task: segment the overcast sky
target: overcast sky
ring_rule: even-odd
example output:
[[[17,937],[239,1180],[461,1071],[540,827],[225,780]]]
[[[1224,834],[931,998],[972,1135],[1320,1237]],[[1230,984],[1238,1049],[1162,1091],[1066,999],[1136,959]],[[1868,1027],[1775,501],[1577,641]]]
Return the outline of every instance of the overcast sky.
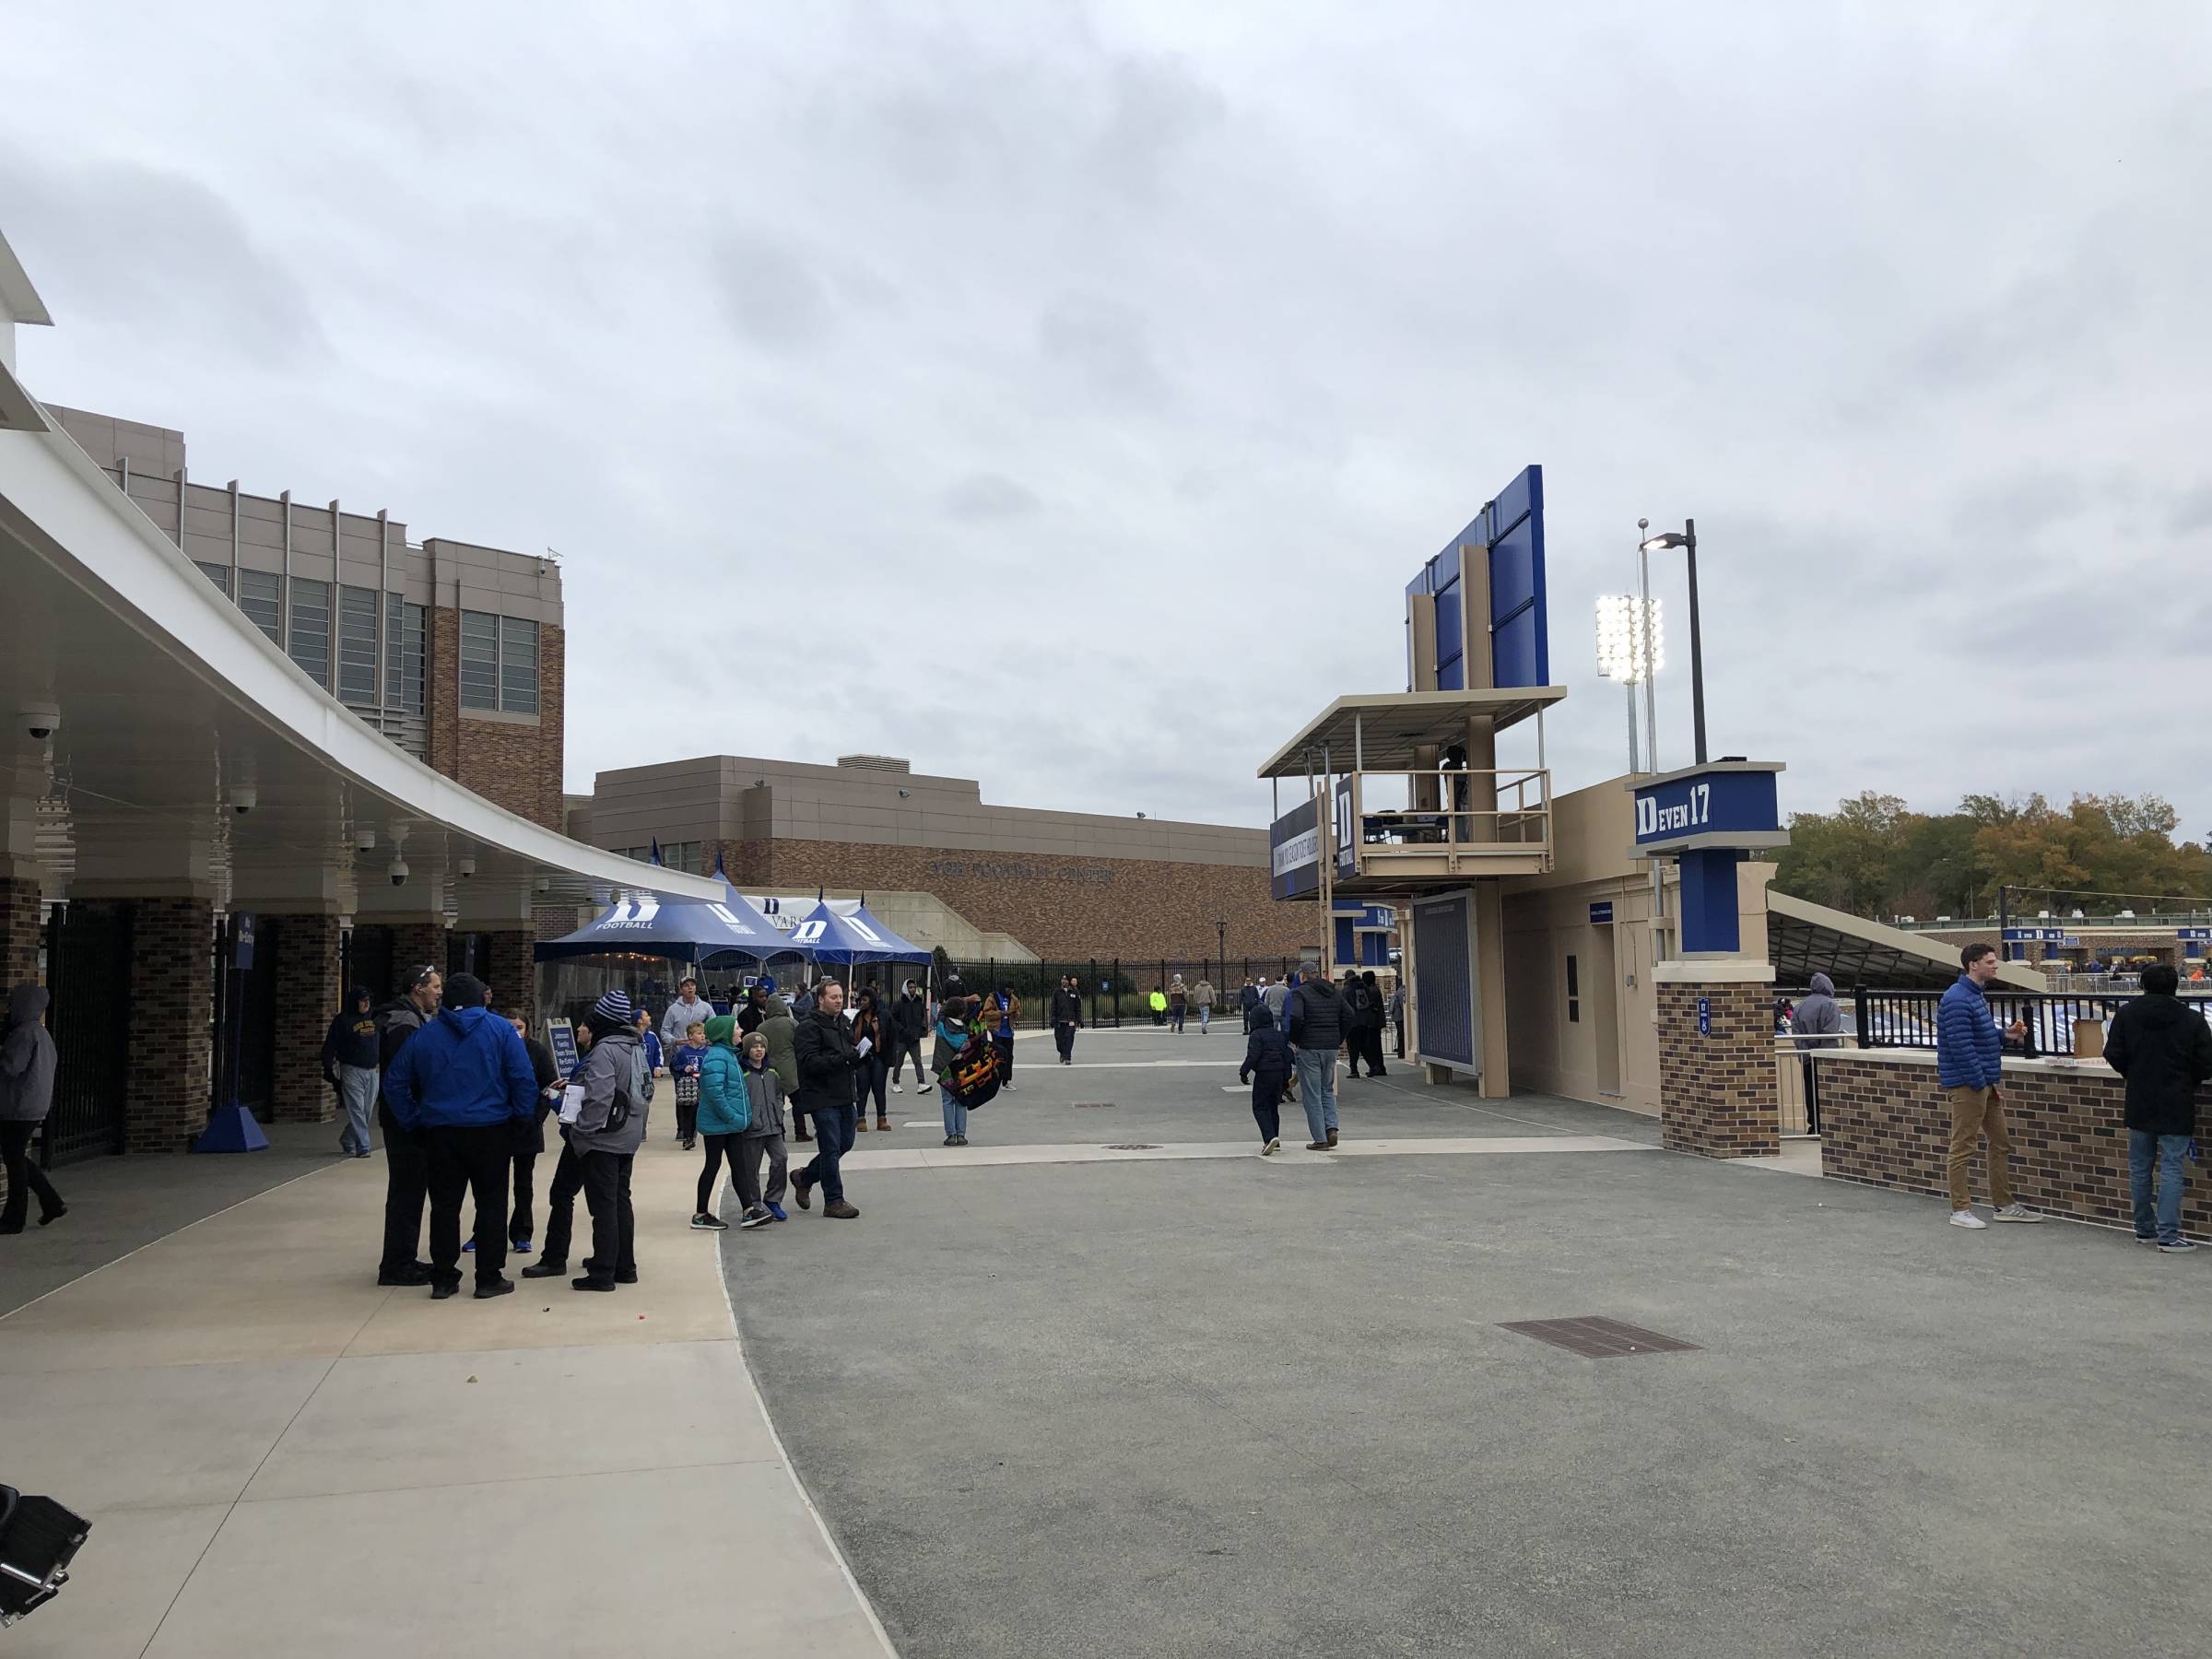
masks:
[[[2093,6],[1262,4],[271,6],[17,7],[0,60],[0,221],[59,324],[21,340],[24,378],[40,396],[182,429],[199,477],[377,509],[432,534],[562,556],[568,616],[568,776],[705,752],[900,754],[1007,804],[1259,823],[1269,808],[1256,764],[1335,694],[1404,689],[1404,582],[1525,464],[1547,477],[1553,678],[1573,693],[1547,725],[1560,789],[1624,770],[1624,695],[1594,673],[1592,598],[1632,582],[1636,519],[1699,521],[1712,750],[1785,760],[1784,804],[1812,809],[1869,786],[1942,810],[1965,791],[2159,791],[2195,836],[2212,828],[2206,672],[2212,606],[2212,10],[2197,0]],[[1667,557],[1660,761],[1691,758],[1683,573]]]

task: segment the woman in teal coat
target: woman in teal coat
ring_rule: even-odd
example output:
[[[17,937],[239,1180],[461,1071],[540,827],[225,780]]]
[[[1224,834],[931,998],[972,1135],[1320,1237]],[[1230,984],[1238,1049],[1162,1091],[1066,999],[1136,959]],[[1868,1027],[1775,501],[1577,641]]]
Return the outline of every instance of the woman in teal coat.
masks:
[[[751,1122],[751,1096],[734,1045],[736,1020],[731,1016],[718,1016],[704,1022],[709,1046],[700,1064],[697,1133],[706,1145],[705,1161],[697,1187],[695,1212],[689,1223],[694,1230],[726,1230],[727,1225],[712,1209],[716,1183],[725,1159],[734,1173],[739,1159],[739,1139]]]

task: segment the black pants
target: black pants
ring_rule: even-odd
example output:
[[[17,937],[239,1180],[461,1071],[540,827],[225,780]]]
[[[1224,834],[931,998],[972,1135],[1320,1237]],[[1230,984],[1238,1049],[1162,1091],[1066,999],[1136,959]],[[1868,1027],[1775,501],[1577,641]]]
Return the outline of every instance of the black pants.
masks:
[[[387,1163],[387,1189],[381,1275],[403,1273],[418,1265],[428,1185],[428,1158],[421,1134],[404,1128],[381,1100],[377,1114],[384,1135]]]
[[[541,1263],[565,1266],[568,1261],[572,1228],[574,1200],[583,1184],[582,1161],[568,1145],[564,1132],[562,1149],[547,1194],[547,1219],[540,1257]]]
[[[39,1197],[41,1217],[51,1217],[65,1207],[62,1199],[39,1165],[28,1159],[28,1147],[39,1124],[28,1122],[0,1122],[0,1163],[5,1165],[7,1190],[4,1211],[0,1211],[0,1227],[10,1232],[20,1230],[26,1223],[29,1198],[34,1191]]]
[[[592,1218],[593,1254],[583,1260],[584,1276],[598,1284],[635,1279],[634,1221],[630,1192],[634,1155],[594,1151],[581,1159],[583,1194]]]
[[[1072,1060],[1072,1053],[1077,1029],[1075,1025],[1063,1023],[1054,1026],[1055,1041],[1061,1062],[1066,1063]]]
[[[500,1277],[507,1259],[507,1198],[516,1131],[505,1123],[488,1125],[434,1125],[425,1130],[429,1206],[430,1265],[433,1283],[458,1284],[461,1250],[460,1212],[464,1196],[473,1194],[476,1209],[476,1276],[480,1284]]]
[[[1402,1061],[1406,1059],[1406,1030],[1403,1016],[1401,1015],[1393,1021],[1395,1041],[1394,1045],[1396,1058]]]
[[[522,1146],[514,1151],[512,1181],[513,1201],[508,1222],[508,1235],[511,1244],[518,1249],[529,1243],[534,1237],[534,1170],[538,1154],[534,1146]]]
[[[928,1082],[921,1053],[921,1041],[919,1036],[902,1035],[895,1038],[889,1056],[889,1069],[891,1081],[896,1082],[900,1080],[904,1064],[911,1056],[918,1088],[927,1088]]]
[[[1367,1061],[1370,1075],[1377,1077],[1388,1075],[1382,1047],[1382,1032],[1380,1025],[1369,1025],[1361,1027],[1357,1035]]]
[[[888,1117],[887,1092],[888,1078],[888,1059],[880,1050],[871,1053],[862,1063],[858,1073],[861,1093],[859,1104],[863,1113],[866,1112],[868,1100],[872,1095],[876,1116],[879,1119]]]
[[[849,1105],[841,1108],[818,1105],[813,1112],[817,1152],[801,1173],[808,1182],[818,1182],[826,1201],[834,1202],[843,1198],[840,1160],[854,1145],[857,1109]]]
[[[696,1139],[697,1130],[698,1103],[696,1092],[692,1092],[689,1099],[686,1099],[683,1092],[679,1092],[676,1100],[677,1137],[679,1141],[688,1142]]]
[[[705,1137],[706,1149],[704,1164],[698,1182],[695,1207],[695,1214],[712,1214],[717,1182],[725,1156],[731,1167],[733,1182],[738,1182],[742,1197],[742,1183],[737,1175],[741,1135],[737,1132],[708,1134]]]
[[[1013,1077],[1015,1043],[1014,1037],[993,1034],[991,1040],[999,1058],[1001,1080],[1002,1084],[1010,1082]]]
[[[1264,1143],[1279,1138],[1280,1128],[1279,1107],[1285,1078],[1283,1075],[1261,1072],[1253,1074],[1252,1107]]]

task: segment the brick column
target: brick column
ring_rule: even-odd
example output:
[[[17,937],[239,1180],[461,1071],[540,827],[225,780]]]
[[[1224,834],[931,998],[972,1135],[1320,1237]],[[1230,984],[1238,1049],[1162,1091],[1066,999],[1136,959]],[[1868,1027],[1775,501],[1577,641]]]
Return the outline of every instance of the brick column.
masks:
[[[271,1118],[280,1122],[327,1123],[337,1116],[335,1095],[323,1081],[320,1053],[331,1018],[339,1009],[341,933],[337,915],[303,912],[261,915],[276,951]]]
[[[181,1152],[206,1125],[211,1088],[213,906],[205,898],[146,898],[130,900],[84,899],[77,904],[127,906],[130,919],[125,1145],[129,1152]]]
[[[502,1014],[521,1013],[535,1030],[537,1019],[535,996],[535,977],[532,949],[535,940],[535,931],[529,927],[486,932],[488,953],[487,977],[491,1005]]]
[[[435,923],[413,921],[391,923],[394,994],[405,995],[408,989],[406,977],[410,969],[427,963],[436,967],[441,976],[445,973],[448,950],[448,929],[442,921]]]
[[[35,980],[41,941],[41,886],[36,878],[0,877],[0,990]]]
[[[1780,1144],[1773,1038],[1771,979],[1765,982],[1661,982],[1656,985],[1661,1066],[1661,1117],[1665,1147],[1720,1159],[1779,1153]],[[1709,1004],[1709,1030],[1700,1030],[1700,1000]],[[1696,962],[1679,964],[1693,971]]]

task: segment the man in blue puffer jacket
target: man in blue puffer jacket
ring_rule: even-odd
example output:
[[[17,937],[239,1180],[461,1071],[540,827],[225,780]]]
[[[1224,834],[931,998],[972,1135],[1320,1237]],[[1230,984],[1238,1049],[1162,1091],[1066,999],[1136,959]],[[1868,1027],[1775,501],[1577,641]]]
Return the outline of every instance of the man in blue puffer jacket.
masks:
[[[1937,1013],[1937,1061],[1939,1080],[1951,1106],[1951,1131],[1947,1164],[1952,1225],[1977,1230],[1987,1226],[1971,1208],[1967,1171],[1977,1140],[1986,1137],[1994,1218],[2001,1221],[2037,1222],[2043,1219],[2015,1201],[2008,1168],[2009,1139],[1999,1089],[2002,1040],[1990,1011],[1984,987],[1997,977],[1999,963],[1994,946],[1979,941],[1961,948],[1962,975],[1942,997]]]
[[[511,1293],[515,1285],[502,1274],[507,1253],[506,1199],[516,1139],[535,1131],[536,1080],[531,1060],[512,1024],[486,1008],[486,986],[473,975],[458,974],[445,982],[441,1009],[396,1054],[384,1078],[384,1098],[403,1127],[420,1135],[428,1156],[431,1298],[450,1298],[459,1289],[460,1206],[465,1192],[473,1191],[477,1222],[475,1256],[477,1298]]]

